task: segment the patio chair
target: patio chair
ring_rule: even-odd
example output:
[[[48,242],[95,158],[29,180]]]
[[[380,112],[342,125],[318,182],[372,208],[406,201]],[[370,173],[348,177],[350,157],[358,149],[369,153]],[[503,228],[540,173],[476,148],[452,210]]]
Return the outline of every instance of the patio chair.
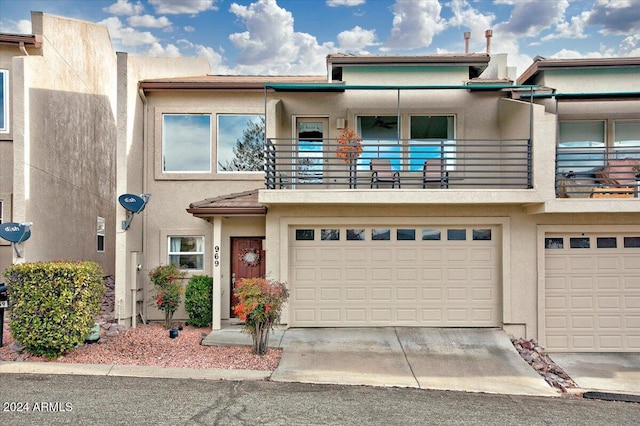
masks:
[[[442,159],[438,158],[424,160],[423,169],[423,188],[426,188],[428,184],[438,184],[442,188],[448,188],[449,184],[449,178],[448,171],[445,170],[445,165]]]
[[[371,188],[373,188],[375,184],[378,189],[380,183],[391,184],[394,189],[397,182],[398,188],[401,188],[399,172],[392,170],[390,159],[372,159],[370,162],[370,168],[372,173],[371,178]]]

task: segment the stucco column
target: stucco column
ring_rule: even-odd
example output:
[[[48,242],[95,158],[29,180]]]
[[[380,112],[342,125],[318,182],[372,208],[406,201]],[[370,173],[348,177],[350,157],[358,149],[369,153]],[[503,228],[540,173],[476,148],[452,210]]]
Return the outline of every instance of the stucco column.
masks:
[[[221,256],[222,244],[222,217],[213,217],[213,257],[212,261],[213,269],[213,288],[212,295],[213,299],[212,320],[212,330],[221,330],[222,290]]]

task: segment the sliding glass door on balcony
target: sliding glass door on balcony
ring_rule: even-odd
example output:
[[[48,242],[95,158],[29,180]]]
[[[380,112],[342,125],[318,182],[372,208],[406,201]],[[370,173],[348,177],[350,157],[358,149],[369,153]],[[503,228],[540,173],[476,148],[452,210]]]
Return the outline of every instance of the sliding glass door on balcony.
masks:
[[[294,168],[292,175],[294,178],[292,183],[307,184],[322,184],[324,177],[324,141],[327,136],[328,126],[328,119],[324,118],[296,118],[297,144],[295,155]]]

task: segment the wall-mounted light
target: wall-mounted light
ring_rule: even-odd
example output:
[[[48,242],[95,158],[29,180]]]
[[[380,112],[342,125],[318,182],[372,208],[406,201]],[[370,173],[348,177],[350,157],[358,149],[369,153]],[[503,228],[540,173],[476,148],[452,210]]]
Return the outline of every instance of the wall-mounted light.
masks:
[[[346,122],[345,118],[337,118],[336,121],[336,128],[339,129],[344,129],[346,126]]]

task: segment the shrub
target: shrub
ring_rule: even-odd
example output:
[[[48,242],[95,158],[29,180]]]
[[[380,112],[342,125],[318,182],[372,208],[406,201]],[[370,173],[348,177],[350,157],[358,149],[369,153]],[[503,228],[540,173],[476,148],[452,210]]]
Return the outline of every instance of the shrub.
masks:
[[[56,261],[58,262],[41,262],[12,265],[4,272],[9,288],[12,307],[9,327],[14,338],[23,345],[30,354],[54,358],[82,344],[88,335],[100,310],[100,302],[105,290],[103,279],[104,272],[98,263],[88,262]]]
[[[273,281],[269,281],[264,278],[243,278],[237,286],[234,291],[239,300],[239,304],[234,307],[234,311],[244,323],[244,330],[250,333],[253,339],[253,353],[263,355],[267,353],[269,333],[280,318],[282,308],[288,297],[288,291],[284,283]]]
[[[190,317],[187,324],[199,327],[206,327],[211,324],[212,316],[212,289],[213,281],[212,277],[205,275],[195,275],[190,278],[185,293],[185,309]]]
[[[150,271],[149,276],[155,290],[155,303],[156,307],[165,313],[165,328],[171,328],[173,321],[173,315],[178,308],[181,301],[182,287],[181,280],[185,277],[186,273],[179,270],[175,264],[161,265]]]

